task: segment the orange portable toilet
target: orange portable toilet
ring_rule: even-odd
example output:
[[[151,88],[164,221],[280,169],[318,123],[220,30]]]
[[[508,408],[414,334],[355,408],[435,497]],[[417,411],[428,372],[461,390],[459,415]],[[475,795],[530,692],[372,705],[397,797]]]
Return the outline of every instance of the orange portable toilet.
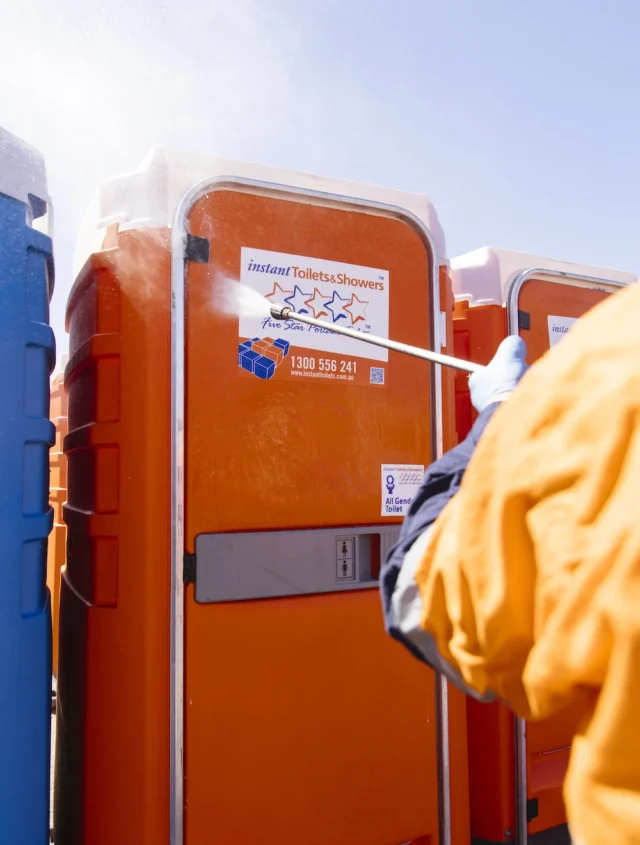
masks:
[[[53,528],[49,538],[47,556],[47,583],[51,596],[52,626],[52,673],[57,677],[58,649],[58,620],[60,585],[60,574],[66,558],[66,526],[63,519],[63,507],[67,497],[67,464],[62,445],[67,432],[67,397],[64,386],[64,370],[69,356],[62,354],[60,368],[51,380],[50,401],[50,419],[55,424],[56,436],[55,446],[50,450],[50,489],[49,498],[53,513]]]
[[[66,372],[70,427],[64,446],[69,463],[68,552],[61,590],[55,831],[57,845],[401,845],[469,845],[465,700],[385,636],[377,587],[380,560],[398,534],[401,518],[427,464],[455,442],[452,372],[332,334],[228,309],[228,280],[238,280],[266,296],[335,323],[450,352],[453,304],[443,237],[435,211],[427,198],[202,156],[155,150],[137,171],[101,185],[79,242],[80,270],[66,310],[71,356]]]
[[[638,281],[634,274],[548,259],[507,250],[482,248],[451,260],[451,276],[456,303],[454,313],[454,354],[486,365],[506,335],[518,333],[527,343],[529,364],[560,340],[576,320],[605,297],[621,287]],[[567,767],[574,728],[573,712],[565,711],[548,720],[532,724],[516,718],[500,703],[486,705],[467,699],[470,807],[472,844],[508,843],[546,845],[570,844],[562,795],[562,786]],[[471,406],[466,376],[456,375],[456,420],[459,439],[465,437],[476,416]]]

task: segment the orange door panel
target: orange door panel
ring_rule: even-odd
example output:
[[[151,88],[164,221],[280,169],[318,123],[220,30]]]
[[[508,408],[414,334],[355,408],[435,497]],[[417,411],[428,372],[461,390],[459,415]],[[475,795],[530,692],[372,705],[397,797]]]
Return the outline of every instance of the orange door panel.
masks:
[[[566,823],[566,815],[562,794],[562,788],[569,760],[571,740],[577,723],[578,713],[568,710],[548,720],[527,723],[526,730],[527,764],[527,792],[529,801],[535,802],[531,807],[530,834],[538,834]],[[552,321],[554,317],[578,319],[609,295],[608,291],[532,278],[522,286],[518,299],[520,334],[527,344],[528,360],[531,364],[548,351],[555,326]]]
[[[512,714],[500,704],[483,705],[469,698],[467,702],[470,806],[472,842],[494,843],[521,842],[517,839],[514,720]],[[568,842],[568,835],[562,827],[566,822],[562,791],[577,714],[568,710],[550,719],[526,724],[526,760],[529,836],[542,843],[555,836],[552,842]],[[610,294],[610,290],[532,277],[519,290],[517,301],[518,331],[527,344],[527,360],[531,364],[547,351],[555,329],[562,333],[573,318],[577,319]],[[483,364],[489,362],[502,339],[508,334],[509,309],[497,304],[469,307],[469,302],[457,301],[454,312],[454,342],[456,355]],[[477,416],[471,405],[466,374],[456,374],[456,420],[458,437],[463,440]],[[522,731],[522,725],[518,723],[515,730]]]
[[[531,279],[522,286],[518,298],[518,308],[521,317],[520,326],[520,334],[527,344],[528,355],[527,360],[532,363],[544,354],[550,348],[549,317],[579,318],[610,294],[607,291],[538,279]],[[530,327],[525,328],[522,323]]]
[[[293,591],[286,585],[260,597],[243,572],[264,554],[263,569],[277,572],[291,542],[301,543],[300,570],[313,549],[317,532],[364,530],[383,538],[398,528],[400,517],[381,519],[381,465],[427,465],[435,455],[436,431],[430,367],[391,352],[386,363],[369,359],[368,346],[349,354],[308,349],[292,329],[281,333],[292,345],[267,379],[248,372],[239,365],[238,347],[247,340],[237,316],[215,309],[223,279],[239,279],[249,265],[240,264],[246,247],[283,270],[298,262],[298,273],[311,273],[296,287],[289,274],[276,276],[278,298],[302,295],[336,301],[316,261],[357,268],[382,268],[389,280],[389,337],[423,346],[432,346],[433,272],[428,244],[411,224],[384,214],[342,209],[319,201],[302,203],[246,192],[216,190],[198,202],[189,216],[191,234],[210,241],[210,261],[188,264],[186,322],[186,548],[197,556],[197,582],[186,589],[185,794],[187,845],[246,843],[257,845],[396,845],[410,841],[437,844],[439,819],[435,677],[390,641],[383,630],[377,585],[371,571],[365,583]],[[202,568],[225,569],[225,556],[203,560],[199,548],[203,538],[227,537],[228,556],[254,532],[262,532],[249,560],[238,558],[231,591],[245,578],[244,591],[223,601],[198,598]],[[456,745],[456,843],[468,843],[466,761]],[[340,372],[342,361],[357,365],[354,380],[292,374],[306,358],[307,374],[313,371],[312,359]],[[373,313],[375,298],[367,286],[358,289],[359,304]],[[464,734],[464,711],[457,707],[453,731]],[[334,557],[313,559],[318,568],[336,568]],[[268,324],[252,348],[264,352],[262,337],[278,329]],[[371,381],[371,367],[384,368],[384,384]],[[357,279],[366,273],[353,269],[343,274]]]

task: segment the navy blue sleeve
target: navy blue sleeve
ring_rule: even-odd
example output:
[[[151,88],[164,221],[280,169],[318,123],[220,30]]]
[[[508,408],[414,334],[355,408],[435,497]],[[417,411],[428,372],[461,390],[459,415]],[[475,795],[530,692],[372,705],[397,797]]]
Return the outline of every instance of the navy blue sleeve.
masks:
[[[421,486],[408,511],[403,522],[398,542],[391,548],[381,569],[380,586],[386,631],[400,641],[419,659],[424,660],[424,655],[420,654],[401,634],[395,622],[391,602],[405,555],[416,541],[429,526],[433,524],[448,502],[460,488],[463,476],[481,435],[499,404],[495,403],[486,408],[479,416],[465,440],[428,467]]]

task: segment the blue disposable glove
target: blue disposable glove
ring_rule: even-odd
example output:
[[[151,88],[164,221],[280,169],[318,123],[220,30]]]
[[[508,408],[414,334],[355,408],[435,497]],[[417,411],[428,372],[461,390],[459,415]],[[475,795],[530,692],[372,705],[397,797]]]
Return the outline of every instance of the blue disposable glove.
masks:
[[[490,363],[484,368],[472,374],[469,379],[469,385],[472,403],[475,409],[480,413],[492,403],[503,399],[513,390],[528,368],[525,362],[526,346],[523,340],[518,336],[509,336],[500,345]]]

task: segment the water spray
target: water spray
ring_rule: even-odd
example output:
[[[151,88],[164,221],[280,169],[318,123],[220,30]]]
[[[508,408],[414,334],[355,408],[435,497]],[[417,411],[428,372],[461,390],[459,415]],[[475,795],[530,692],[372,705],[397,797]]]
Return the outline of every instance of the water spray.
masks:
[[[483,369],[482,365],[432,351],[357,331],[344,327],[331,324],[296,312],[288,306],[277,303],[270,306],[270,314],[273,319],[280,321],[292,320],[323,329],[360,341],[442,365],[447,366],[470,373]]]

